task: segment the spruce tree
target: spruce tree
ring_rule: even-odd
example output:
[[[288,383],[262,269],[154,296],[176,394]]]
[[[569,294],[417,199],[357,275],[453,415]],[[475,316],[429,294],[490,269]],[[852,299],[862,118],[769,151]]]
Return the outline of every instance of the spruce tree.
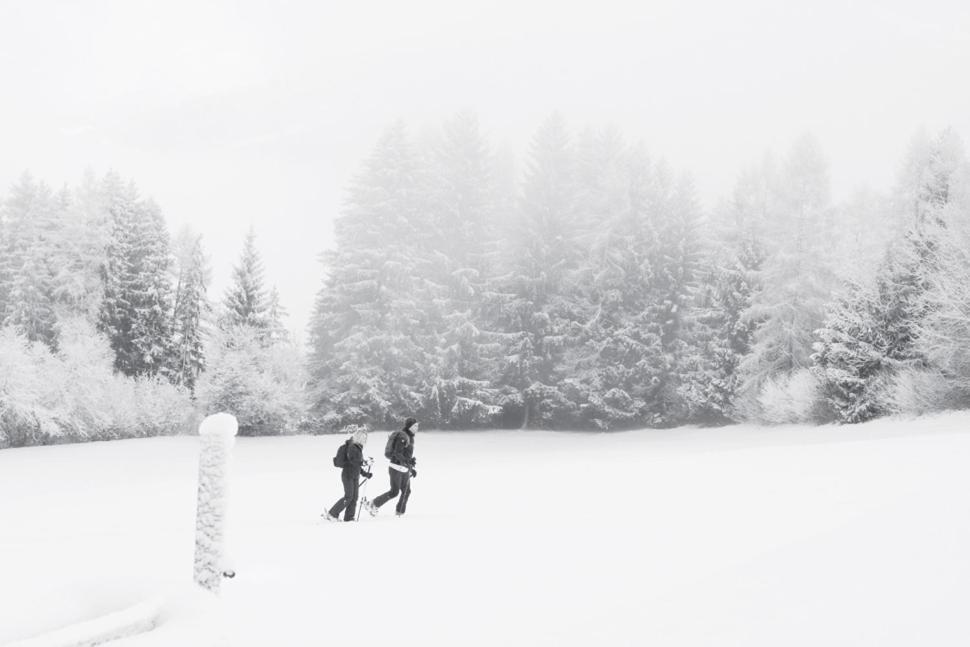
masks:
[[[891,404],[883,388],[902,369],[924,370],[932,366],[930,355],[940,359],[954,356],[956,348],[938,354],[941,341],[954,318],[945,316],[935,317],[938,309],[953,301],[941,291],[933,291],[934,284],[949,285],[948,293],[957,289],[949,280],[964,262],[962,254],[940,257],[941,248],[952,234],[949,230],[948,212],[966,177],[966,164],[960,143],[952,131],[946,130],[933,141],[916,138],[904,165],[895,193],[899,221],[906,227],[904,233],[890,246],[878,268],[871,288],[854,287],[831,311],[827,325],[820,330],[814,359],[827,405],[839,421],[850,423],[862,421],[889,411]],[[945,258],[956,259],[949,266]]]
[[[720,245],[708,245],[708,271],[702,275],[698,298],[695,342],[699,355],[695,366],[689,368],[683,376],[686,381],[684,392],[692,420],[705,424],[725,422],[742,418],[735,408],[742,379],[740,368],[742,360],[750,353],[754,331],[760,322],[748,316],[753,297],[758,291],[758,275],[765,256],[764,242],[766,213],[769,206],[767,181],[770,176],[770,161],[766,161],[761,167],[744,172],[737,182],[730,201],[715,212],[715,218],[711,225]]]
[[[490,425],[502,411],[497,404],[499,396],[491,381],[490,367],[496,338],[485,308],[485,296],[490,292],[497,249],[495,225],[495,194],[492,175],[492,161],[475,117],[460,113],[445,124],[443,135],[431,152],[427,186],[427,200],[432,224],[428,267],[434,271],[428,284],[440,287],[435,298],[424,304],[435,314],[437,364],[432,384],[432,424],[445,427],[462,427]]]
[[[102,272],[104,295],[99,316],[99,327],[108,337],[115,354],[115,368],[128,376],[156,375],[171,364],[171,322],[172,292],[170,274],[171,259],[168,237],[161,211],[154,203],[141,200],[133,183],[124,186],[119,176],[111,172],[105,179],[104,187],[112,228],[106,262]]]
[[[220,324],[224,329],[240,326],[244,326],[263,331],[268,330],[270,323],[268,318],[269,296],[264,285],[264,270],[262,261],[255,245],[255,231],[251,227],[246,235],[240,261],[233,269],[232,282],[224,297],[223,312]]]
[[[701,365],[700,346],[703,333],[697,320],[696,300],[704,249],[700,233],[699,208],[697,204],[692,180],[685,176],[671,188],[659,214],[657,245],[652,265],[654,269],[651,285],[652,299],[646,315],[648,319],[659,331],[663,359],[657,369],[656,387],[647,406],[651,424],[657,426],[670,426],[684,422],[690,411],[683,393],[685,387],[684,376]]]
[[[836,282],[831,263],[829,238],[832,234],[827,166],[814,139],[806,136],[797,141],[777,178],[769,181],[770,199],[767,246],[769,251],[758,274],[759,287],[745,316],[749,321],[758,321],[750,353],[741,363],[743,406],[748,416],[758,416],[761,388],[770,380],[787,378],[795,372],[810,367],[814,332],[824,323],[825,310]]]
[[[172,256],[170,250],[170,242],[163,216],[158,205],[150,200],[142,202],[138,215],[135,243],[136,254],[132,266],[136,270],[130,294],[138,316],[135,321],[133,343],[139,358],[138,374],[153,375],[163,370],[168,363],[172,352],[172,316],[173,294],[171,279]]]
[[[571,294],[578,281],[577,272],[582,251],[578,235],[576,215],[575,153],[562,118],[555,114],[545,122],[533,138],[518,216],[503,262],[506,272],[501,279],[504,302],[496,306],[498,320],[506,334],[503,362],[497,380],[513,389],[504,402],[506,409],[519,410],[523,427],[559,427],[575,425],[578,418],[578,406],[563,390],[562,380],[565,375],[565,356],[572,343],[570,336],[572,324],[584,318]]]
[[[56,270],[55,285],[55,296],[60,308],[70,315],[81,316],[92,323],[96,322],[101,303],[103,286],[101,272],[106,262],[106,252],[111,234],[111,225],[105,202],[104,187],[90,170],[84,174],[81,184],[76,189],[63,195],[62,201],[66,215],[62,237],[63,243]]]
[[[138,198],[132,185],[124,185],[119,175],[111,171],[103,180],[103,193],[111,227],[111,233],[106,250],[105,264],[102,269],[103,297],[99,312],[98,327],[108,338],[115,355],[115,369],[127,374],[134,373],[131,342],[131,332],[135,313],[126,289],[132,273],[131,265],[134,253],[132,249],[132,235]]]
[[[579,403],[581,425],[610,429],[646,424],[648,416],[646,408],[653,395],[656,373],[662,358],[660,328],[648,319],[654,273],[652,257],[657,247],[657,233],[654,222],[656,197],[654,168],[641,149],[628,149],[615,131],[586,131],[581,138],[578,187],[579,230],[591,253],[580,266],[580,282],[572,291],[572,300],[583,307],[586,317],[575,327],[578,344],[568,355],[569,375],[565,382],[570,391],[569,398]]]
[[[837,421],[847,423],[862,422],[887,412],[880,389],[891,368],[891,361],[886,352],[891,340],[881,325],[889,322],[878,321],[880,292],[864,285],[851,284],[845,295],[840,296],[830,309],[823,327],[817,331],[818,340],[815,345],[814,370],[820,381],[822,399]]]
[[[436,357],[432,352],[437,331],[431,323],[435,314],[422,306],[441,290],[430,264],[425,238],[431,229],[418,200],[419,170],[415,152],[401,123],[386,130],[350,187],[347,203],[336,223],[336,248],[324,255],[325,279],[317,298],[309,330],[315,411],[327,428],[338,429],[348,424],[368,424],[380,427],[395,427],[405,415],[431,416],[435,406],[429,398]]]
[[[279,293],[277,288],[274,286],[270,291],[267,303],[267,312],[266,317],[268,324],[268,337],[271,343],[275,343],[288,340],[289,334],[285,326],[284,321],[288,316],[288,312],[281,302]]]
[[[687,397],[692,419],[702,423],[721,423],[740,418],[734,407],[741,382],[740,366],[743,359],[750,351],[756,324],[745,316],[757,287],[756,277],[764,254],[757,241],[742,241],[739,249],[734,249],[724,265],[715,264],[704,282],[704,293],[699,303],[698,324],[700,331],[698,340],[700,356],[698,365],[686,375],[688,393]]]
[[[63,215],[55,196],[46,184],[36,182],[26,173],[12,189],[5,207],[5,220],[7,224],[7,247],[4,254],[2,276],[6,301],[3,324],[13,326],[30,340],[43,342],[53,349],[56,345],[55,275],[60,253],[59,247],[61,223]]]
[[[204,339],[204,319],[209,309],[207,297],[208,277],[208,267],[200,236],[184,230],[178,239],[178,274],[173,312],[173,331],[170,373],[173,383],[186,386],[193,393],[199,376],[205,369],[206,363]]]

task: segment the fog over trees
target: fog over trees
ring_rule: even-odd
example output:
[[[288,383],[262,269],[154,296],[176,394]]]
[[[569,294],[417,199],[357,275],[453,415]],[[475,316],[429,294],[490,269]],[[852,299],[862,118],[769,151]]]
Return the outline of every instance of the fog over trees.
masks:
[[[335,225],[335,246],[321,255],[321,277],[305,283],[318,296],[304,344],[286,332],[286,310],[274,286],[266,284],[258,231],[249,230],[225,295],[209,294],[211,268],[202,237],[187,228],[172,236],[160,206],[115,172],[85,175],[77,185],[56,190],[28,173],[6,190],[0,213],[0,446],[179,433],[201,414],[223,409],[236,413],[242,434],[326,433],[357,423],[387,429],[413,414],[428,428],[624,429],[742,421],[853,423],[883,415],[964,407],[970,397],[970,203],[967,160],[956,131],[914,135],[894,187],[833,202],[825,153],[810,134],[739,173],[735,189],[711,208],[702,208],[688,169],[670,168],[660,152],[612,127],[578,127],[554,113],[535,132],[521,160],[499,153],[472,113],[459,113],[432,130],[414,130],[401,121],[386,127],[350,185]]]

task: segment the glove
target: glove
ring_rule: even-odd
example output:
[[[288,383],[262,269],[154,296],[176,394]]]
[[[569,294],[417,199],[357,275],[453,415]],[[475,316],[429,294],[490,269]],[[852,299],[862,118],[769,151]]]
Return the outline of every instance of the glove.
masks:
[[[410,457],[410,464],[409,462],[410,467],[414,467],[416,464],[416,458],[412,457],[411,459]]]
[[[372,473],[368,471],[362,471],[362,476],[366,479],[368,479],[372,477]]]
[[[413,468],[413,466],[410,470],[410,475],[412,478],[416,478],[417,474],[416,469]]]

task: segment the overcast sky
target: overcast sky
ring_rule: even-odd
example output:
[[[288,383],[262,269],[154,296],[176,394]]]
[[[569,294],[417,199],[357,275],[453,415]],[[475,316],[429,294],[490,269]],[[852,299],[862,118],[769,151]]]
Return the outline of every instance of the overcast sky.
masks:
[[[678,168],[691,171],[706,206],[729,192],[739,172],[769,149],[781,152],[802,132],[815,134],[829,159],[836,199],[858,186],[887,189],[914,131],[952,126],[965,137],[970,133],[970,2],[732,0],[705,2],[385,2],[189,2],[0,0],[0,186],[7,188],[25,169],[55,185],[77,182],[87,166],[101,174],[113,167],[161,204],[173,232],[187,222],[203,234],[214,265],[214,296],[221,297],[249,224],[254,225],[270,283],[277,284],[294,328],[302,332],[321,278],[317,255],[332,242],[332,219],[339,211],[344,187],[387,123],[401,117],[418,131],[464,109],[475,111],[494,144],[518,150],[547,115],[558,109],[571,124],[614,124]]]

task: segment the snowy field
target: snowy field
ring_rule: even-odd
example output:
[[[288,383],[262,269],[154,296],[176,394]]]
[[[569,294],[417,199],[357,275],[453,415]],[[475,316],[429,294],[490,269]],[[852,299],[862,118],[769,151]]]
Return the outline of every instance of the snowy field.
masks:
[[[198,439],[168,438],[0,451],[0,645],[131,606],[160,595],[180,603],[167,606],[159,628],[121,645],[207,645],[200,623],[220,616],[230,645],[786,645],[968,645],[970,636],[970,415],[955,414],[926,419],[885,421],[845,428],[745,427],[595,434],[519,432],[418,433],[418,471],[407,517],[396,519],[389,503],[378,518],[351,524],[325,523],[317,515],[339,495],[339,472],[330,465],[338,437],[239,438],[234,454],[230,540],[237,578],[224,583],[221,607],[200,616],[197,601],[183,593],[191,576]],[[366,454],[381,456],[386,434],[372,434]],[[371,496],[386,487],[386,464],[381,457]]]

